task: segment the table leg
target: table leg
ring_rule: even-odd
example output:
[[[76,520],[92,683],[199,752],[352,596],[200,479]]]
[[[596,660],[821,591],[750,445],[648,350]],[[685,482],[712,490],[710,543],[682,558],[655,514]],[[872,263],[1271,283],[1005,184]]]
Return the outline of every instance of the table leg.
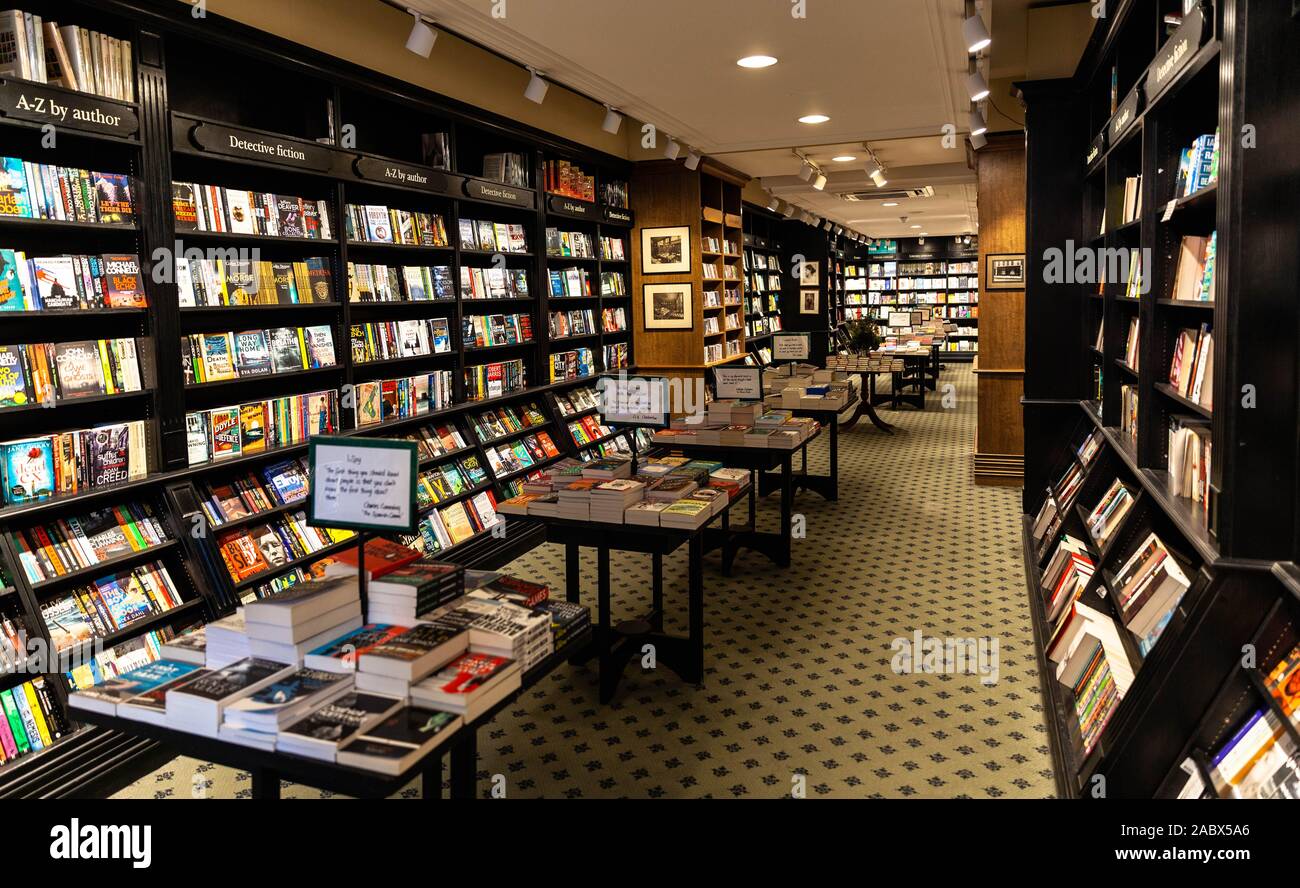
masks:
[[[829,447],[830,469],[830,501],[838,501],[838,416],[832,416],[830,422],[830,443]]]
[[[688,605],[689,609],[689,675],[683,677],[696,684],[703,683],[704,659],[704,614],[703,591],[703,535],[697,533],[690,538],[689,551]]]
[[[782,567],[788,567],[791,559],[792,516],[793,490],[792,476],[793,472],[793,453],[789,453],[783,460],[781,472],[781,541],[778,553],[778,564]]]
[[[621,669],[617,668],[612,654],[613,636],[611,621],[610,559],[608,547],[603,545],[598,548],[598,607],[599,611],[596,643],[599,651],[599,670],[600,700],[603,705],[611,701],[619,680]]]
[[[281,784],[279,773],[272,768],[255,768],[250,771],[252,785],[251,790],[253,799],[280,799]]]
[[[475,728],[465,727],[459,733],[459,742],[454,743],[451,750],[450,779],[450,799],[475,799],[475,792],[477,761],[477,742]]]
[[[566,600],[577,604],[580,600],[581,577],[580,572],[580,548],[577,544],[569,543],[566,547]],[[572,665],[580,665],[585,662],[581,648],[570,652],[567,662]]]

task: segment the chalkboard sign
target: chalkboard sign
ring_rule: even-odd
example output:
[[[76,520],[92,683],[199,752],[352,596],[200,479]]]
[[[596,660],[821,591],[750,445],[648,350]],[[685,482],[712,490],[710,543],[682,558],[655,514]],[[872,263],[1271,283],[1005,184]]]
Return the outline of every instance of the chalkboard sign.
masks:
[[[307,512],[307,525],[367,531],[415,533],[419,516],[416,500],[416,480],[418,473],[418,455],[416,442],[382,439],[327,437],[310,437],[308,458],[311,481]]]

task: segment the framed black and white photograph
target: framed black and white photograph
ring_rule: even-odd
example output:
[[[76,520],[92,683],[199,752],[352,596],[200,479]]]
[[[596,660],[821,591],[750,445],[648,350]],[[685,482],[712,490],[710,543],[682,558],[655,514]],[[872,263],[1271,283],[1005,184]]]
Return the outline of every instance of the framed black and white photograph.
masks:
[[[1007,289],[1024,289],[1026,278],[1025,253],[991,253],[986,255],[984,288],[992,290]]]
[[[674,227],[646,228],[641,231],[641,265],[643,274],[672,273],[686,273],[691,272],[690,229],[687,225]]]
[[[801,314],[817,314],[819,310],[819,289],[801,289],[800,293],[799,310]]]
[[[647,331],[662,330],[688,330],[693,328],[692,288],[690,283],[677,284],[643,284],[644,327]]]
[[[805,261],[799,263],[800,286],[805,287],[819,286],[819,261]]]

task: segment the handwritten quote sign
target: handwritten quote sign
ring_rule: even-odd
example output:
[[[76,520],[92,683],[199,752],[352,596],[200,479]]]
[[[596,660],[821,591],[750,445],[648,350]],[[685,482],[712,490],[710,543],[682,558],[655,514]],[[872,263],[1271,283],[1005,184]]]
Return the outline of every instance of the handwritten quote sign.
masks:
[[[417,515],[415,484],[418,471],[418,456],[415,443],[380,439],[312,437],[309,446],[309,469],[311,476],[308,516],[308,525],[364,530],[414,532]]]

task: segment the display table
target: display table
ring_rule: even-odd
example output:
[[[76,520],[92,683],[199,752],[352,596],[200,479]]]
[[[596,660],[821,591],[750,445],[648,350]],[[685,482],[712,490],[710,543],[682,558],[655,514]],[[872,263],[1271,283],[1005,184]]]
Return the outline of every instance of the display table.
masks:
[[[587,629],[560,651],[548,657],[523,676],[520,688],[473,722],[465,724],[452,737],[401,774],[392,776],[299,755],[261,750],[217,738],[77,708],[70,710],[74,720],[131,735],[152,739],[185,756],[249,772],[252,779],[252,798],[279,799],[281,780],[359,798],[385,798],[401,790],[415,778],[422,778],[423,798],[441,798],[443,756],[450,754],[450,798],[474,798],[477,748],[476,731],[556,667],[593,641],[593,630]]]
[[[601,703],[608,703],[613,697],[627,664],[648,644],[654,646],[656,663],[669,667],[687,683],[700,684],[704,671],[703,555],[706,532],[729,534],[730,501],[728,507],[694,530],[675,528],[572,520],[542,516],[512,516],[514,520],[543,524],[547,541],[566,546],[566,600],[579,602],[581,591],[580,549],[585,546],[597,549],[597,612],[593,619],[594,637],[592,644],[568,659],[572,664],[598,658]],[[611,605],[610,552],[615,550],[652,555],[652,600],[650,612],[643,617],[614,624]],[[688,545],[688,636],[671,636],[663,632],[663,557],[684,545]]]
[[[769,409],[789,411],[793,416],[816,419],[823,427],[829,428],[829,474],[824,476],[810,475],[807,469],[807,441],[799,449],[801,456],[801,467],[794,475],[795,488],[817,492],[829,501],[838,501],[838,444],[839,426],[838,417],[843,413],[866,401],[854,393],[842,408],[820,408],[806,407],[790,408],[769,404]],[[779,487],[779,478],[768,474],[759,474],[759,495],[766,496]],[[862,409],[859,405],[854,418],[848,425],[852,425],[861,414]]]

